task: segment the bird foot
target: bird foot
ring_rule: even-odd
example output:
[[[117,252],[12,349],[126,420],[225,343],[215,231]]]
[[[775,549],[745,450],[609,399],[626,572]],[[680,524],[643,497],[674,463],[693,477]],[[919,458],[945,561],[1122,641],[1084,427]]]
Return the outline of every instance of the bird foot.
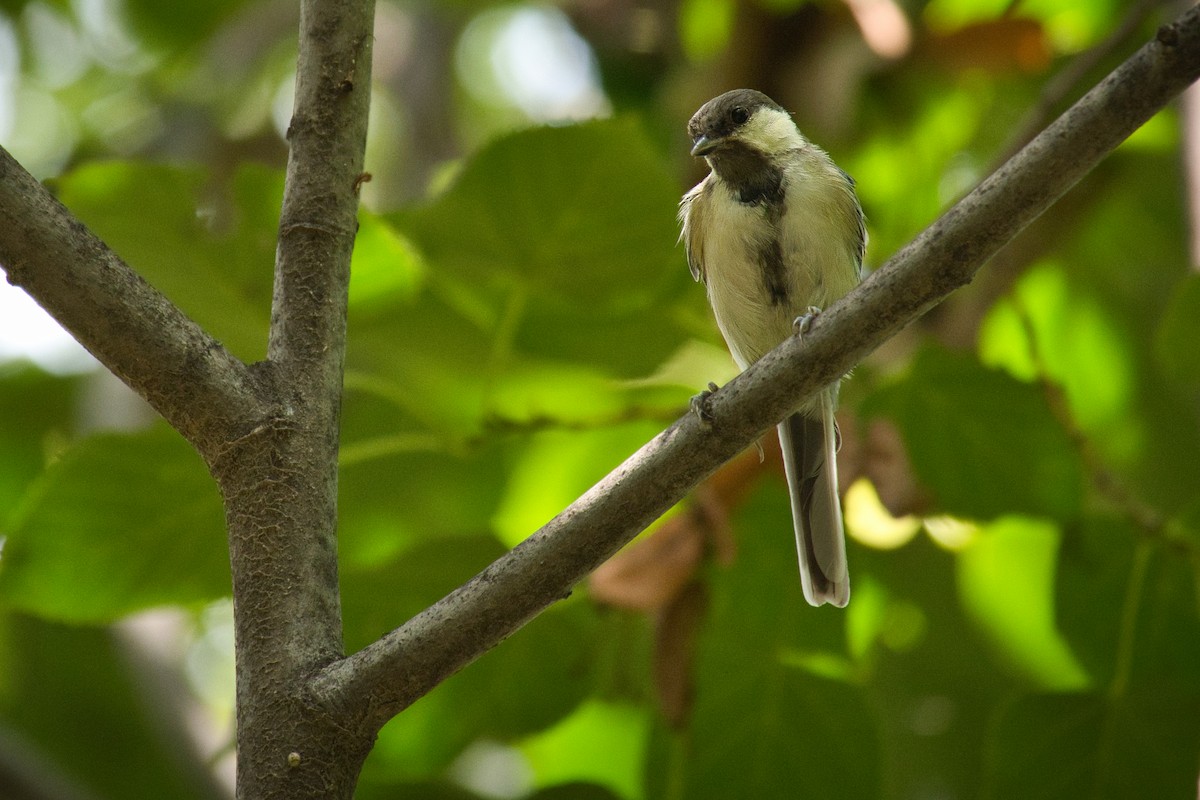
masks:
[[[692,397],[689,404],[691,413],[695,414],[700,423],[705,427],[711,427],[715,418],[711,408],[711,397],[719,388],[715,383],[709,382],[707,389]]]
[[[807,333],[816,317],[822,313],[822,309],[815,306],[809,306],[803,315],[796,317],[793,323],[793,328],[794,334],[803,341],[803,336]]]

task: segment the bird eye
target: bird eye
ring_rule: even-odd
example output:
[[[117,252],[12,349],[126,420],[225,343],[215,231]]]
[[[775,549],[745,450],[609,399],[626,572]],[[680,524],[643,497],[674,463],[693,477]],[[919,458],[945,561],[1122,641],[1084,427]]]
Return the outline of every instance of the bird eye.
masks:
[[[749,119],[749,114],[746,108],[739,106],[732,108],[729,116],[735,125],[740,125],[745,123]]]

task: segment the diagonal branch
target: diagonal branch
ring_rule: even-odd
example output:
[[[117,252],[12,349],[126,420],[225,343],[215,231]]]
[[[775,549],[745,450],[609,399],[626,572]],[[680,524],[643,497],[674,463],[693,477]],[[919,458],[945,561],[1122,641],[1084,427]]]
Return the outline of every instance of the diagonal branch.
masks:
[[[707,477],[791,411],[798,402],[847,372],[868,353],[969,280],[984,262],[1077,182],[1121,142],[1200,75],[1200,8],[1191,8],[1098,85],[1025,148],[871,276],[855,292],[826,311],[802,340],[786,341],[711,398],[716,424],[708,431],[689,415],[672,425],[536,533],[463,586],[359,653],[329,665],[311,685],[316,698],[333,707],[367,709],[378,726],[503,639],[551,604],[569,594],[574,585]]]
[[[255,382],[249,369],[134,271],[74,217],[6,151],[0,148],[0,261],[10,283],[24,289],[102,363],[150,403],[174,427],[210,460],[223,440],[237,434],[237,427],[260,413]]]

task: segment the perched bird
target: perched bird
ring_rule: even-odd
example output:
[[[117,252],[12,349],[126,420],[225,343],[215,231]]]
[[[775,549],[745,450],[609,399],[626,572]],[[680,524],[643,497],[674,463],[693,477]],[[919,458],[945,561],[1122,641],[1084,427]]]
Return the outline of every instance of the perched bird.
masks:
[[[834,164],[827,153],[806,139],[782,107],[760,92],[744,89],[724,93],[703,105],[687,123],[692,155],[706,159],[711,173],[683,197],[678,213],[692,277],[704,283],[719,328],[736,362],[743,370],[794,333],[800,333],[812,314],[848,293],[857,285],[866,245],[864,218],[851,178]],[[804,596],[813,605],[846,606],[850,592],[842,518],[837,489],[836,456],[838,437],[834,415],[839,387],[834,383],[778,425],[790,495]]]

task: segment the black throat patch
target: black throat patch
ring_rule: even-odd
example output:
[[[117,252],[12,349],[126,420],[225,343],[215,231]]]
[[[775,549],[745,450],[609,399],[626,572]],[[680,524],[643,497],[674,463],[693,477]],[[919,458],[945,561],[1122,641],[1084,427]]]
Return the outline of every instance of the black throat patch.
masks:
[[[751,206],[761,206],[765,213],[765,221],[771,229],[771,237],[760,247],[756,257],[761,269],[763,287],[772,305],[786,305],[790,299],[780,239],[780,223],[786,210],[786,202],[783,170],[760,151],[746,146],[736,146],[725,149],[709,158],[713,169],[722,180],[730,186],[740,203]]]
[[[784,201],[783,180],[783,170],[775,164],[761,151],[739,144],[720,149],[709,157],[712,167],[719,177],[734,189],[740,202],[750,205],[782,205]]]

